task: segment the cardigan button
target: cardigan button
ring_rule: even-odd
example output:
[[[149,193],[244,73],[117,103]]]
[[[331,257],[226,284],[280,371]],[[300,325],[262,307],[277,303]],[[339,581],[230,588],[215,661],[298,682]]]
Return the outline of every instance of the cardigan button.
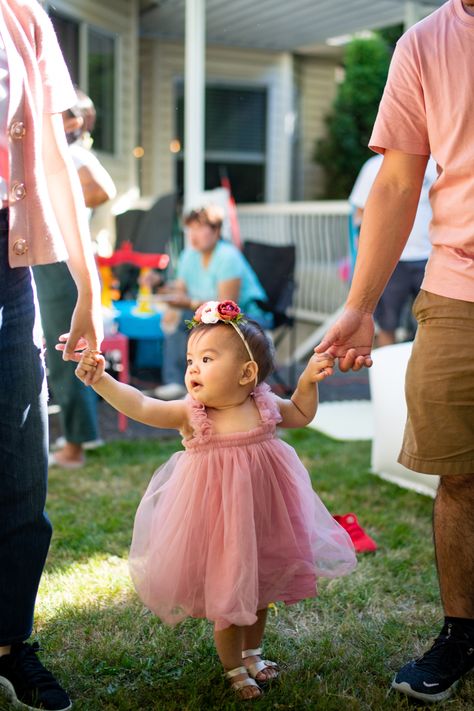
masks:
[[[14,243],[12,249],[15,255],[20,256],[24,255],[28,250],[28,245],[25,239],[17,239]]]
[[[19,201],[23,199],[26,195],[26,187],[24,183],[20,183],[16,182],[12,185],[11,189],[11,193],[12,197],[15,201]]]
[[[26,128],[24,122],[20,121],[14,121],[10,126],[10,134],[12,138],[16,140],[20,140],[24,137],[26,132]]]

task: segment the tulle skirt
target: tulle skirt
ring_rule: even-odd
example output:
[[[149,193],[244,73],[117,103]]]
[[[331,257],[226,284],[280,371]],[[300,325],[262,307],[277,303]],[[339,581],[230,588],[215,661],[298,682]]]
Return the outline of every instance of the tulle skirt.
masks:
[[[272,602],[281,601],[290,604],[316,594],[316,584],[318,576],[333,577],[348,574],[356,565],[355,553],[348,534],[333,518],[312,488],[308,473],[292,448],[276,438],[265,438],[259,441],[214,448],[208,446],[177,453],[155,473],[137,511],[130,554],[130,570],[135,587],[144,604],[168,624],[175,624],[187,616],[208,618],[214,622],[218,630],[233,624],[244,626],[256,623],[256,612]]]

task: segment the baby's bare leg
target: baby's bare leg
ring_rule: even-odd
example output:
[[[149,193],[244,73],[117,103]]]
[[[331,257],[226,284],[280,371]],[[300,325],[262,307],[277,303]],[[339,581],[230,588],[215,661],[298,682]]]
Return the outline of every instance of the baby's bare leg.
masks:
[[[267,607],[257,611],[257,621],[252,625],[243,628],[243,643],[242,650],[255,649],[260,647],[263,639],[267,617]],[[266,667],[256,675],[256,681],[265,681],[276,677],[278,673],[276,669],[271,667]],[[256,655],[245,658],[244,663],[247,666],[261,660],[261,657]]]
[[[243,627],[233,625],[222,630],[214,630],[214,635],[215,645],[221,662],[226,672],[227,671],[234,669],[243,665],[241,656],[243,637]],[[261,692],[256,686],[245,686],[239,692],[240,698],[252,698],[260,696]],[[231,681],[239,681],[249,677],[246,673],[233,677]]]

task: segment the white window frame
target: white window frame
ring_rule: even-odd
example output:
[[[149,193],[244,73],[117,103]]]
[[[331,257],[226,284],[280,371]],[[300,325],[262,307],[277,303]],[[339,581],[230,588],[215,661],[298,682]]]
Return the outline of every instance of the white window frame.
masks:
[[[204,148],[204,162],[248,163],[263,166],[264,172],[264,202],[267,201],[269,161],[269,147],[270,115],[271,86],[266,82],[251,81],[235,79],[218,79],[210,77],[206,79],[205,88],[241,89],[250,91],[260,90],[265,92],[266,103],[265,145],[262,153],[250,152],[215,151]],[[184,76],[174,78],[173,87],[173,100],[176,100],[179,85],[184,86]],[[181,149],[174,157],[174,184],[176,185],[177,160],[184,160],[185,150]],[[176,134],[176,123],[173,130]]]
[[[114,50],[114,132],[111,152],[94,147],[95,152],[100,156],[117,157],[121,151],[121,144],[119,127],[122,123],[120,98],[122,89],[120,68],[122,59],[122,42],[119,34],[89,21],[84,15],[72,11],[70,5],[61,0],[49,0],[45,5],[45,10],[54,12],[78,24],[79,40],[79,56],[78,60],[79,72],[79,86],[87,95],[89,91],[88,70],[88,38],[90,29],[113,40]]]

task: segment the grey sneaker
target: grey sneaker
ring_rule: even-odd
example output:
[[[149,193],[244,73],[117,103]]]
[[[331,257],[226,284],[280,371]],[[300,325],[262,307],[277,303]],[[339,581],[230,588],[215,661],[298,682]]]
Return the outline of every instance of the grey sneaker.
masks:
[[[164,400],[171,400],[180,399],[187,393],[185,386],[181,384],[177,383],[167,383],[169,384],[162,385],[155,388],[153,392],[155,397]]]
[[[72,708],[72,704],[67,694],[54,677],[41,663],[37,656],[39,646],[36,642],[32,645],[22,642],[13,644],[10,654],[0,656],[0,692],[10,703],[12,708],[33,711],[39,710],[48,711],[67,711]]]

